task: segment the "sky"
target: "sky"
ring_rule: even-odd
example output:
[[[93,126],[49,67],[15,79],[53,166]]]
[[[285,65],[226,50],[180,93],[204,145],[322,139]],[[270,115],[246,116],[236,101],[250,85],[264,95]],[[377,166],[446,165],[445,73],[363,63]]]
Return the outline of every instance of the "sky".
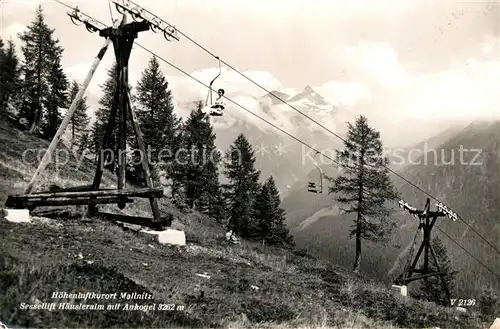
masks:
[[[429,118],[488,118],[499,116],[500,94],[495,90],[500,84],[500,6],[497,1],[419,0],[254,0],[250,1],[232,0],[135,0],[141,5],[162,18],[231,65],[269,90],[300,90],[309,84],[326,99],[346,112],[364,114],[380,124]],[[36,5],[42,4],[48,24],[55,32],[65,50],[63,64],[69,77],[82,82],[103,41],[96,33],[89,33],[84,27],[73,25],[66,14],[69,9],[55,1],[3,0],[1,4],[1,34],[3,39],[16,38],[17,33],[23,31],[33,18]],[[207,84],[217,73],[217,60],[182,36],[179,41],[166,41],[162,35],[149,31],[140,33],[137,41],[144,46]],[[251,100],[266,93],[229,68],[222,66],[222,74],[213,87],[226,89],[226,96],[252,104]],[[177,103],[204,98],[207,89],[161,61]],[[110,11],[107,0],[63,0],[68,6],[79,6],[81,11],[110,25]],[[132,83],[139,78],[152,54],[134,46],[130,62],[130,79]],[[89,88],[90,103],[96,104],[99,94],[99,84],[103,82],[114,56],[109,50]],[[113,7],[113,16],[117,19],[118,15]]]

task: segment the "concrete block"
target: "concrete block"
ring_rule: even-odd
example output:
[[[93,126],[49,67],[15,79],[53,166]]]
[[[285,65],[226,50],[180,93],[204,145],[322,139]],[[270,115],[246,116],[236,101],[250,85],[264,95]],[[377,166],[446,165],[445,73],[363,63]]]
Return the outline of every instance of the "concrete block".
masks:
[[[155,231],[141,230],[141,232],[148,234],[150,234],[156,236],[156,239],[158,243],[162,244],[185,245],[186,245],[186,239],[184,231],[169,229],[162,231]]]
[[[7,221],[18,223],[29,222],[31,222],[30,214],[28,209],[5,209],[5,217]]]
[[[500,329],[500,318],[496,318],[496,319],[490,328],[491,329]]]
[[[407,295],[407,286],[403,285],[403,286],[396,285],[392,285],[392,290],[395,291],[399,292],[402,296],[406,297]]]

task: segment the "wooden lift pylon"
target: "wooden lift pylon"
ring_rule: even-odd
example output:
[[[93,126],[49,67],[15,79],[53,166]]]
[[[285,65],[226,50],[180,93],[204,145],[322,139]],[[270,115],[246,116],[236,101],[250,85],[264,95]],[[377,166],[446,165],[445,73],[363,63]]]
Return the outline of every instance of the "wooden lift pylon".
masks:
[[[414,258],[412,260],[412,254],[415,241],[418,235],[416,235],[411,247],[407,264],[402,274],[397,277],[393,284],[400,286],[407,286],[410,282],[436,276],[440,276],[443,289],[448,299],[450,298],[450,292],[444,280],[445,272],[441,271],[439,263],[431,243],[431,232],[438,218],[446,216],[455,221],[458,216],[441,203],[437,204],[438,211],[430,211],[430,199],[426,198],[426,203],[423,210],[411,206],[403,200],[399,201],[399,206],[407,211],[414,216],[420,219],[418,230],[423,229],[423,237],[422,242]],[[429,256],[431,256],[436,266],[436,270],[431,270],[429,260]],[[424,254],[423,265],[421,268],[416,268],[422,253]]]
[[[133,202],[132,197],[149,198],[153,215],[152,227],[171,227],[171,217],[161,218],[157,199],[163,197],[163,188],[154,188],[141,130],[133,111],[128,83],[128,65],[133,43],[140,32],[149,30],[151,24],[146,21],[126,23],[126,14],[123,14],[121,21],[117,20],[112,27],[100,28],[90,19],[85,19],[83,14],[76,7],[73,12],[68,14],[73,22],[78,21],[83,22],[89,32],[99,32],[99,36],[106,38],[87,75],[43,157],[24,194],[20,194],[8,196],[6,207],[19,209],[23,208],[32,210],[37,207],[42,206],[73,205],[89,205],[89,215],[96,215],[96,204],[117,203],[119,208],[123,209],[127,203]],[[57,191],[41,192],[33,192],[35,185],[48,165],[53,154],[70,121],[98,66],[105,54],[110,43],[113,43],[114,50],[117,66],[117,85],[115,90],[113,103],[98,158],[95,176],[91,185],[61,189]],[[138,189],[126,189],[126,142],[127,122],[131,122],[139,149],[142,154],[141,158],[146,187]],[[117,189],[100,189],[105,161],[102,150],[106,149],[112,134],[117,125],[114,119],[118,117],[118,145],[115,152],[118,165],[117,176],[118,176]]]

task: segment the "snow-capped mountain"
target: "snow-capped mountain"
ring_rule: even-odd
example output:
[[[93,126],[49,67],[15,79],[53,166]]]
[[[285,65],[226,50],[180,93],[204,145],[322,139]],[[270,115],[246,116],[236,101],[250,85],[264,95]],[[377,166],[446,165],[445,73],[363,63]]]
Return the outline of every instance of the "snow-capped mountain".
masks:
[[[274,175],[278,187],[284,196],[289,188],[296,182],[305,177],[313,167],[312,158],[315,152],[298,141],[265,122],[245,113],[241,108],[229,103],[224,117],[213,118],[214,128],[217,135],[217,147],[226,151],[241,132],[249,139],[253,146],[256,154],[256,166],[261,172],[262,179],[266,179],[270,175]],[[310,86],[306,86],[302,91],[298,92],[291,90],[281,91],[275,90],[258,98],[251,97],[254,101],[253,106],[248,106],[249,110],[298,139],[315,148],[321,150],[327,148],[332,150],[338,146],[339,140],[310,120],[305,115],[323,124],[333,131],[337,130],[335,119],[338,108],[330,104]]]
[[[338,126],[334,119],[338,112],[338,108],[328,102],[318,93],[311,87],[308,84],[303,90],[295,94],[289,94],[283,91],[273,91],[260,98],[259,102],[261,109],[273,119],[277,120],[281,123],[286,122],[283,126],[291,126],[295,132],[299,134],[301,138],[320,137],[312,133],[323,130],[323,133],[327,132],[315,123],[306,117],[307,116],[317,122],[331,130],[336,131]]]

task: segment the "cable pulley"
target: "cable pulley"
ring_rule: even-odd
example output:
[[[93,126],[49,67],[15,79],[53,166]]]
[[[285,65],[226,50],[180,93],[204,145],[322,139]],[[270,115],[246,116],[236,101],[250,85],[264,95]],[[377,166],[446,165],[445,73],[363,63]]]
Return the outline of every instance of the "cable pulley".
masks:
[[[70,18],[71,22],[75,25],[80,26],[82,25],[82,20],[80,15],[80,11],[77,6],[72,12],[69,12],[67,13]]]
[[[150,20],[150,29],[155,33],[157,33],[163,30],[161,28],[162,23],[161,21],[155,18],[154,18]]]
[[[127,13],[125,11],[125,9],[124,5],[117,3],[119,2],[114,2],[115,4],[116,9],[119,13],[123,15],[123,14]]]
[[[89,32],[94,33],[99,31],[99,29],[94,25],[89,22],[84,22],[86,28]]]
[[[136,7],[132,9],[131,8],[130,13],[134,21],[138,22],[142,22],[145,21],[145,20],[142,15],[142,9],[138,7]]]
[[[175,27],[171,26],[167,26],[164,30],[164,36],[167,41],[171,41],[174,39],[176,39],[176,31]]]

